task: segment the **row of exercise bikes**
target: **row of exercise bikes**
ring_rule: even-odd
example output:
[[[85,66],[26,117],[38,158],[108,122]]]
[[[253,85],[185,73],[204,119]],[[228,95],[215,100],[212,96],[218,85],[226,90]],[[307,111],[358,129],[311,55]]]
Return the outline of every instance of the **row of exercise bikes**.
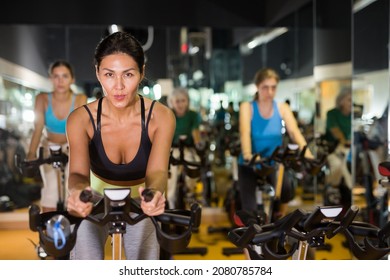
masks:
[[[237,227],[228,232],[228,238],[236,247],[247,251],[251,260],[304,260],[313,258],[310,249],[320,249],[326,247],[326,241],[338,235],[345,235],[346,245],[356,259],[365,260],[373,260],[388,259],[390,251],[390,216],[388,210],[390,199],[389,193],[390,185],[390,162],[386,161],[378,164],[378,171],[383,178],[379,180],[380,187],[386,190],[380,199],[387,205],[383,209],[382,216],[387,216],[387,221],[379,225],[359,220],[358,216],[360,209],[355,205],[342,205],[318,206],[309,212],[302,209],[297,209],[279,219],[274,219],[272,215],[273,207],[272,203],[275,191],[271,185],[259,183],[259,186],[267,186],[271,199],[267,211],[259,206],[259,211],[252,213],[245,211],[235,211],[234,220]],[[269,173],[274,171],[270,162],[275,161],[284,165],[285,169],[303,173],[307,176],[315,177],[319,175],[326,164],[326,153],[321,155],[320,159],[309,159],[304,157],[305,149],[300,153],[296,147],[289,145],[284,149],[277,148],[270,158],[256,161],[254,156],[250,164],[258,174],[260,180]]]
[[[299,152],[296,146],[290,145],[276,149],[270,158],[259,158],[256,154],[248,164],[258,175],[258,209],[257,213],[250,213],[231,208],[229,217],[235,225],[227,230],[226,236],[238,251],[247,250],[251,259],[278,260],[307,258],[309,248],[317,248],[323,246],[326,240],[343,233],[351,251],[357,259],[386,259],[390,252],[390,219],[381,227],[365,222],[357,221],[358,206],[352,205],[346,209],[342,206],[320,206],[309,212],[298,209],[279,219],[273,219],[272,213],[278,193],[277,186],[271,185],[264,180],[278,166],[283,165],[285,170],[305,171],[308,176],[315,176],[320,173],[326,161],[325,155],[318,159],[307,159],[303,157],[304,151]],[[188,201],[179,209],[166,209],[165,213],[156,217],[149,217],[142,212],[138,201],[132,198],[130,188],[106,189],[102,195],[83,192],[83,201],[93,201],[94,209],[86,219],[101,226],[109,225],[112,241],[113,259],[121,259],[122,236],[126,229],[126,224],[133,225],[144,219],[151,219],[156,229],[156,235],[162,249],[167,255],[191,253],[189,246],[192,234],[198,230],[201,224],[201,203],[196,200]],[[31,205],[29,211],[29,221],[30,229],[39,234],[39,246],[48,255],[58,259],[67,258],[76,241],[78,227],[84,219],[71,216],[64,208],[61,199],[57,211],[42,213],[37,205]],[[16,164],[22,174],[32,176],[40,164],[52,164],[58,168],[59,174],[63,174],[68,158],[59,150],[54,149],[48,158],[43,158],[43,152],[35,161],[25,161],[16,155]],[[203,180],[210,180],[210,169],[200,170],[206,166],[202,163],[188,162],[181,156],[177,158],[171,157],[171,164],[183,165],[182,175],[204,176]],[[381,162],[378,167],[380,173],[383,177],[379,183],[385,188],[389,189],[390,169],[390,162]],[[59,216],[68,221],[74,227],[65,235],[61,220],[54,226],[55,234],[49,234],[50,221]],[[209,185],[203,192],[210,203],[214,185]],[[198,248],[195,253],[206,254],[208,248]],[[179,176],[182,184],[180,190],[185,192],[185,179]],[[147,192],[141,195],[150,198],[154,193]],[[40,255],[42,260],[48,256]],[[64,178],[60,175],[59,180]]]

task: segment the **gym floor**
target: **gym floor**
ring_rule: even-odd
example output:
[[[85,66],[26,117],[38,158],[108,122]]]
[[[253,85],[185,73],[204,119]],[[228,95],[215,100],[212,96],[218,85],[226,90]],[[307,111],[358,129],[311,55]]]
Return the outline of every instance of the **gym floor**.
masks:
[[[194,253],[196,254],[177,254],[172,257],[176,260],[245,260],[244,254],[240,253],[236,253],[229,255],[223,254],[224,250],[235,247],[226,237],[226,231],[209,232],[209,228],[229,227],[230,224],[228,220],[227,215],[221,205],[212,207],[206,207],[202,208],[202,222],[198,232],[193,234],[189,246],[193,250],[207,250],[207,254]],[[25,208],[7,212],[0,213],[0,260],[39,260],[33,243],[38,243],[38,233],[30,231],[28,225],[28,209]],[[328,250],[316,250],[313,257],[318,260],[349,260],[354,258],[349,250],[343,246],[344,238],[341,234],[327,241],[327,245]],[[298,188],[296,198],[290,205],[290,211],[299,208],[309,210],[313,207],[313,200],[306,201],[303,197],[301,190]],[[222,199],[224,194],[221,186],[230,186],[229,177],[225,169],[216,169],[214,173],[218,179],[217,184],[218,194]],[[111,259],[110,244],[108,240],[107,247],[106,259]]]

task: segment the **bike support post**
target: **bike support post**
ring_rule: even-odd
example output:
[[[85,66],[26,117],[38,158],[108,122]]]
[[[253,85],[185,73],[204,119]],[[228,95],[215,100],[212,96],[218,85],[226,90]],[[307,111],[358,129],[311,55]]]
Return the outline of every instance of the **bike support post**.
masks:
[[[53,161],[52,164],[53,168],[55,168],[57,176],[57,185],[58,195],[57,210],[61,210],[59,211],[65,210],[65,192],[66,194],[65,185],[65,164],[59,160],[57,161]],[[49,148],[51,156],[60,156],[62,152],[61,149],[63,148],[59,145],[51,145]]]
[[[115,260],[121,260],[122,256],[122,234],[120,233],[115,233],[111,235],[112,237],[112,259]]]
[[[299,244],[297,249],[292,256],[292,260],[306,260],[307,253],[309,245],[307,241],[305,240],[301,241],[299,241]]]

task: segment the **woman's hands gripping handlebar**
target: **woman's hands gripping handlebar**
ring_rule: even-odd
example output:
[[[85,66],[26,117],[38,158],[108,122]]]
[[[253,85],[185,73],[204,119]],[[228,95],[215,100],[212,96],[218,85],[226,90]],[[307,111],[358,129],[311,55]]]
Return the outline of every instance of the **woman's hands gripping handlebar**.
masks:
[[[72,193],[68,199],[68,212],[76,217],[80,217],[85,218],[92,212],[94,204],[104,197],[103,196],[94,192],[90,187],[86,187],[83,191],[75,191],[75,193]],[[140,187],[138,192],[141,194],[140,199],[140,207],[143,213],[149,216],[157,216],[163,214],[164,212],[166,200],[162,193],[153,189],[148,188]]]

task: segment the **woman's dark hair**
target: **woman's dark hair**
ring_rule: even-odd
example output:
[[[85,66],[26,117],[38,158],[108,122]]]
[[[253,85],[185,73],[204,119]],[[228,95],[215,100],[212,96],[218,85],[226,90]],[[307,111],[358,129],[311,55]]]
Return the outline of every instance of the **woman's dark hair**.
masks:
[[[136,38],[130,34],[126,32],[119,31],[111,34],[102,39],[97,46],[95,50],[94,61],[96,67],[99,68],[101,62],[104,57],[114,54],[119,53],[123,53],[128,55],[132,57],[136,62],[139,68],[140,73],[142,74],[145,62],[145,58],[144,53],[142,46]]]
[[[55,68],[62,66],[66,67],[69,71],[71,75],[72,78],[74,78],[74,72],[73,68],[70,63],[64,60],[58,60],[50,64],[48,71],[49,76],[51,76],[52,73]]]

